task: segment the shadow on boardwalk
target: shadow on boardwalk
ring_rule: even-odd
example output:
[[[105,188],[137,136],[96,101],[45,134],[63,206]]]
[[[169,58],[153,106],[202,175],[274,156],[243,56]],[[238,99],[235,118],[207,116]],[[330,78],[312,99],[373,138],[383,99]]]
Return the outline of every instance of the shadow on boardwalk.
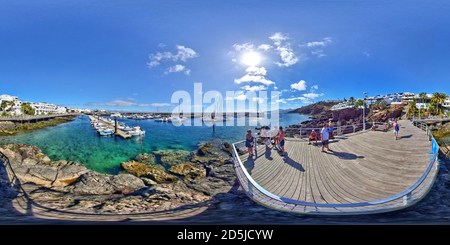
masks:
[[[302,171],[300,172],[305,172],[305,170],[302,165],[298,162],[289,157],[289,153],[287,152],[285,152],[285,157],[284,155],[283,160],[284,162],[297,170]]]

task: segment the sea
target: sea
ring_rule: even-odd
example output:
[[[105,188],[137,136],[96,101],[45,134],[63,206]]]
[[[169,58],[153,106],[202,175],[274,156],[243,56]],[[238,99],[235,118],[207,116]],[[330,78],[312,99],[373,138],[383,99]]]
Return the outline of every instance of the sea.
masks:
[[[261,127],[259,123],[255,126],[248,121],[252,119],[245,118],[245,126],[237,126],[238,119],[233,117],[235,126],[227,126],[228,122],[223,122],[223,126],[217,126],[213,127],[209,125],[193,126],[196,120],[202,120],[198,118],[191,119],[191,126],[176,126],[170,122],[157,122],[153,119],[138,120],[134,119],[118,118],[118,122],[122,122],[131,127],[137,126],[146,131],[145,135],[124,139],[118,136],[101,136],[92,128],[88,115],[76,116],[73,121],[41,129],[20,132],[14,135],[0,136],[0,145],[11,143],[24,143],[36,146],[53,161],[62,160],[79,162],[84,164],[87,168],[103,174],[118,174],[121,170],[120,163],[130,160],[140,154],[150,154],[160,151],[172,152],[177,151],[195,151],[203,144],[215,140],[221,140],[232,143],[245,140],[246,130]],[[293,113],[279,114],[279,122],[277,126],[287,127],[310,119],[310,116]]]

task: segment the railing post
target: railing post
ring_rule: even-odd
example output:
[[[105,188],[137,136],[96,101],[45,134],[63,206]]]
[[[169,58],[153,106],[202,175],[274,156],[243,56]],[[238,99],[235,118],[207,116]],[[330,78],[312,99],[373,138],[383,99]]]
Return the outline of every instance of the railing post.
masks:
[[[403,195],[403,205],[407,205],[409,200],[411,199],[411,192],[407,193],[404,197]]]

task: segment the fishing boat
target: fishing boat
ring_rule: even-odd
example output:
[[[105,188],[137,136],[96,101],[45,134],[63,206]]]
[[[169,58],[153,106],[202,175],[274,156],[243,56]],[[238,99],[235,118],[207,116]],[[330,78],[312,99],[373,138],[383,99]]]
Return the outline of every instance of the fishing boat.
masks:
[[[137,127],[133,127],[133,129],[127,133],[133,136],[143,135],[145,134],[145,130],[141,130],[139,126],[135,126]]]
[[[114,134],[114,131],[110,130],[106,130],[104,131],[99,131],[100,136],[106,136]]]
[[[122,128],[119,128],[123,131],[130,131],[134,128],[132,128],[126,125]]]

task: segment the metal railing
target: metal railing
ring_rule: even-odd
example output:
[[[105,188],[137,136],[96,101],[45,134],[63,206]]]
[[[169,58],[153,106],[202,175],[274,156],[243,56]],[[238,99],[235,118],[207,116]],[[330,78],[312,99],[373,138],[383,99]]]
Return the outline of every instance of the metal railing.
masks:
[[[417,117],[419,116],[415,116],[411,117],[412,122],[413,121],[428,120],[450,120],[450,117],[448,116],[423,116]]]
[[[257,183],[252,178],[243,164],[239,156],[238,152],[245,152],[245,141],[238,142],[233,144],[233,164],[237,178],[248,197],[260,204],[268,207],[283,211],[325,215],[348,215],[359,214],[376,213],[392,211],[404,208],[413,205],[422,199],[428,193],[436,178],[439,168],[439,162],[438,157],[439,147],[430,131],[426,125],[419,122],[413,121],[412,124],[426,131],[432,146],[430,162],[426,170],[419,180],[406,190],[393,196],[386,198],[368,202],[341,204],[324,204],[301,201],[278,196],[266,190]],[[353,132],[357,132],[356,127],[354,127]],[[342,134],[342,129],[337,128]],[[366,128],[366,130],[370,130],[370,127]]]

